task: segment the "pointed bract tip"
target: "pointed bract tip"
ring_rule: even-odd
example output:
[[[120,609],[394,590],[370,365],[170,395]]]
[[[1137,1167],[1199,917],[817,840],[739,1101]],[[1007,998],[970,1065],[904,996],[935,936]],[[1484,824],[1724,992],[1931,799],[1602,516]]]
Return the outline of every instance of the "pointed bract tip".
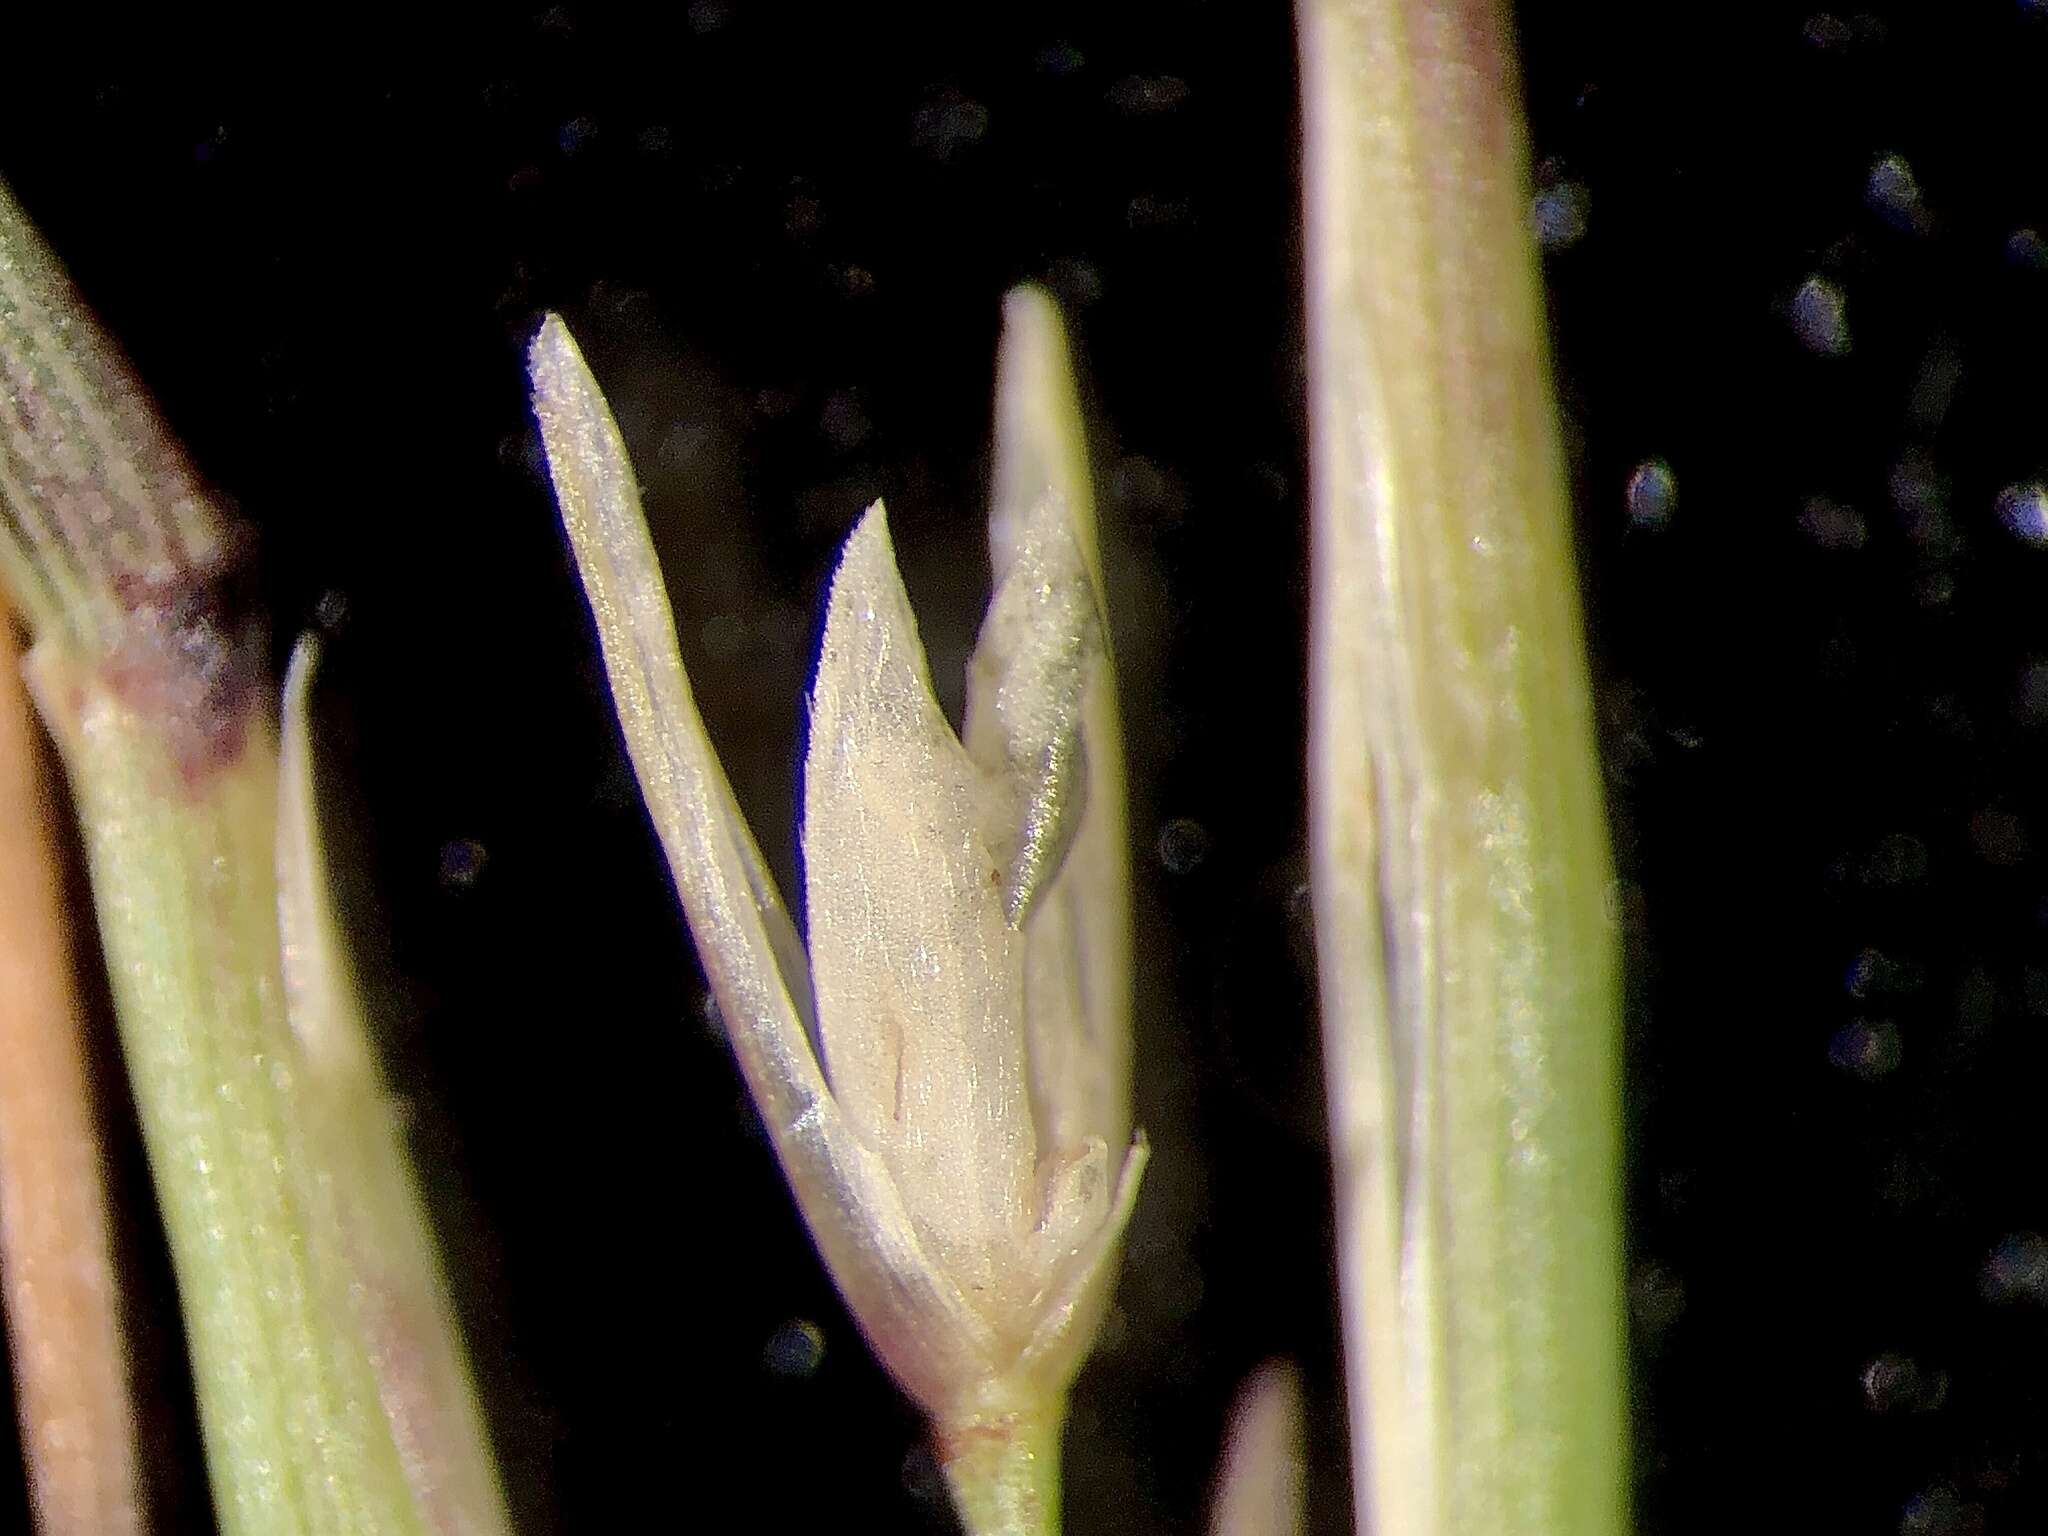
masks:
[[[885,571],[892,575],[898,570],[884,502],[878,499],[868,506],[844,541],[831,583],[831,596],[828,607],[839,598],[842,586],[854,581],[870,579],[871,574]]]
[[[587,364],[569,328],[557,313],[550,311],[545,314],[527,349],[529,377],[535,402],[550,398],[559,398],[567,389],[590,379]]]
[[[1065,328],[1058,304],[1047,290],[1035,284],[1024,284],[1010,290],[1004,297],[998,363],[998,397],[1024,390],[1027,399],[1042,409],[1046,403],[1043,392],[1051,387],[1054,370],[1064,374]]]
[[[1026,282],[1011,288],[1003,298],[1003,322],[1005,331],[1038,332],[1062,324],[1057,302],[1047,288],[1037,282]]]

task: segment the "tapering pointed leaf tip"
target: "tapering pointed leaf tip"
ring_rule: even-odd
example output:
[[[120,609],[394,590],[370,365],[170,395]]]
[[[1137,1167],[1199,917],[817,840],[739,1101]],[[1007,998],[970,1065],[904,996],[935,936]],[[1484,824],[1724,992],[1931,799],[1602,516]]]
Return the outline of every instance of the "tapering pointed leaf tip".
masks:
[[[527,357],[532,404],[546,426],[549,415],[570,412],[583,419],[605,410],[599,388],[570,330],[558,314],[548,312],[529,344]]]
[[[537,375],[544,367],[560,367],[566,363],[581,365],[580,351],[561,316],[549,310],[543,316],[540,324],[528,345],[529,368]]]
[[[1002,308],[1003,329],[1006,345],[1033,344],[1041,346],[1047,341],[1059,336],[1063,328],[1057,302],[1044,287],[1036,283],[1024,283],[1010,289],[1004,296]]]
[[[885,616],[916,628],[901,581],[885,505],[879,499],[869,505],[846,538],[830,583],[825,630],[827,649],[853,618],[873,619],[877,597],[888,601],[891,611]],[[857,615],[848,610],[858,602],[863,610]]]

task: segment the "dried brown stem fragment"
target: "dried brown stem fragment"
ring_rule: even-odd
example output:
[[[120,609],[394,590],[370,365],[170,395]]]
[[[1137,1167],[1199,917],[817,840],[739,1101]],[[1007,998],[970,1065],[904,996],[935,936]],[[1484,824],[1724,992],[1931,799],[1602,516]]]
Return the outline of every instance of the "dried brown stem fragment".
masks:
[[[50,803],[13,640],[0,613],[0,1062],[0,1260],[22,1438],[38,1529],[45,1536],[133,1536],[144,1529],[138,1487],[135,1428],[111,1266],[103,1161],[91,1108]]]

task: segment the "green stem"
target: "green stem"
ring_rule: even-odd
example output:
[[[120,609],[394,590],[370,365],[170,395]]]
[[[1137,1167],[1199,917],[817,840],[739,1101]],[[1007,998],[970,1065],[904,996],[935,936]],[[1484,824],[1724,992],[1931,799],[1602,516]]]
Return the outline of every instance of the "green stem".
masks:
[[[1357,1500],[1363,1528],[1398,1536],[1613,1536],[1625,1527],[1618,1015],[1611,876],[1508,23],[1496,0],[1312,0],[1301,8],[1307,198],[1315,580],[1312,631],[1311,828]]]
[[[287,834],[280,848],[280,752],[262,626],[236,606],[237,538],[19,210],[0,186],[0,582],[36,632],[26,667],[41,715],[60,746],[81,823],[125,1058],[177,1278],[216,1510],[224,1536],[497,1536],[507,1522],[416,1190],[347,981],[338,932],[327,910],[303,731],[305,667],[299,669]],[[292,877],[287,911],[280,913],[279,855]]]
[[[277,778],[275,738],[265,709],[244,720],[239,755],[192,783],[164,747],[157,724],[135,711],[99,678],[64,667],[62,651],[37,650],[30,662],[39,701],[59,732],[81,821],[125,1057],[175,1264],[220,1525],[225,1536],[421,1531],[392,1441],[379,1410],[377,1383],[350,1321],[334,1236],[304,1145],[302,1097],[280,975],[272,849]]]
[[[1063,1402],[1046,1409],[976,1416],[957,1426],[937,1429],[937,1446],[966,1536],[1058,1536],[1060,1528],[1060,1445],[1065,1416]]]

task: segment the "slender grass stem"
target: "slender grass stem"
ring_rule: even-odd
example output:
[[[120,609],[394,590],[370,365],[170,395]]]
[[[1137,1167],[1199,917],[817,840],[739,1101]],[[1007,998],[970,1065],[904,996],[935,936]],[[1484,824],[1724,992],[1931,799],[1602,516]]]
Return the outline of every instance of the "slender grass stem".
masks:
[[[262,626],[238,593],[244,540],[219,512],[20,211],[0,188],[0,573],[36,634],[26,668],[41,716],[60,747],[81,824],[125,1060],[176,1272],[217,1516],[225,1536],[493,1536],[507,1525],[403,1152],[336,956],[339,941],[324,906],[303,741],[297,739],[280,842],[280,750]],[[292,955],[281,944],[280,918],[291,922]],[[280,864],[292,902],[281,914]]]
[[[1622,1528],[1624,1506],[1617,1010],[1609,864],[1507,22],[1491,0],[1307,0],[1301,11],[1307,199],[1314,545],[1310,768],[1313,860],[1359,1525],[1382,1536],[1596,1536]]]

